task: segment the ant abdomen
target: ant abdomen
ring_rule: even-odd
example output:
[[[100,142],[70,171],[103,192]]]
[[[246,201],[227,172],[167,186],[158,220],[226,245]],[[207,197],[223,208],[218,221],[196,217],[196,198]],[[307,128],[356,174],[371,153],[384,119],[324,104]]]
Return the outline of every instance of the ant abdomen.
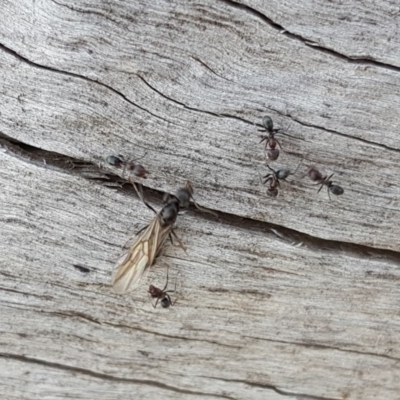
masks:
[[[272,148],[267,150],[267,156],[269,160],[274,161],[278,159],[280,153],[278,148]]]
[[[321,181],[324,177],[315,167],[311,167],[308,171],[307,174],[312,181],[317,182]]]

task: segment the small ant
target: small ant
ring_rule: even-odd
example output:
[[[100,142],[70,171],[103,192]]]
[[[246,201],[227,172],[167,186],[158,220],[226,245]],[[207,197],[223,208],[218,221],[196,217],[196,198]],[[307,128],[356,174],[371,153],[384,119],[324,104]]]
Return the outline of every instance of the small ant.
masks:
[[[267,194],[272,197],[276,197],[278,194],[278,186],[280,186],[280,182],[278,181],[282,180],[286,181],[286,179],[291,173],[291,171],[287,169],[273,170],[267,163],[267,168],[273,172],[269,173],[262,178],[262,183],[266,185],[269,181],[269,187],[267,191]]]
[[[157,305],[160,300],[162,308],[167,308],[175,304],[176,300],[173,303],[168,293],[172,293],[176,291],[176,281],[174,290],[164,290],[167,288],[168,284],[168,270],[167,273],[167,280],[165,285],[163,289],[160,289],[153,285],[149,285],[149,292],[151,297],[157,299],[155,305],[154,303],[153,308],[156,308]]]
[[[275,138],[275,134],[280,132],[282,129],[273,129],[273,123],[272,119],[268,116],[264,116],[262,119],[262,124],[264,129],[258,131],[267,131],[268,135],[261,137],[260,143],[265,142],[265,148],[267,151],[267,157],[272,161],[276,161],[279,156],[280,151],[276,148],[277,144],[282,150],[282,147],[278,140]],[[269,145],[269,150],[268,148]]]
[[[123,166],[123,171],[122,173],[123,175],[126,169],[132,173],[136,176],[142,178],[147,178],[147,174],[149,174],[149,173],[144,166],[140,164],[136,164],[136,163],[130,160],[125,160],[123,156],[119,155],[120,156],[115,156],[111,155],[106,158],[106,162],[110,165],[114,166],[118,168],[122,166]]]
[[[264,116],[262,119],[262,124],[264,129],[258,131],[267,131],[269,135],[261,136],[260,144],[265,140],[265,148],[267,151],[267,156],[269,160],[274,161],[278,159],[280,152],[277,146],[278,144],[282,151],[282,147],[278,140],[275,138],[275,134],[280,133],[295,139],[298,139],[282,131],[282,129],[273,127],[273,122],[270,116]]]
[[[323,186],[327,186],[328,195],[331,201],[330,195],[329,191],[330,192],[335,195],[341,195],[344,193],[344,189],[340,186],[332,183],[331,178],[334,174],[332,174],[328,177],[324,175],[314,167],[310,167],[307,173],[307,174],[312,181],[316,182],[321,185],[318,191],[318,193],[320,192]]]
[[[266,193],[272,197],[276,197],[278,194],[278,186],[280,186],[280,180],[285,180],[283,181],[287,182],[286,179],[289,175],[292,175],[296,173],[298,169],[302,162],[302,159],[293,174],[289,169],[281,169],[277,170],[277,171],[273,169],[267,164],[267,168],[273,173],[269,173],[262,178],[263,182],[261,183],[266,184],[270,181],[269,187],[267,191],[268,192]]]

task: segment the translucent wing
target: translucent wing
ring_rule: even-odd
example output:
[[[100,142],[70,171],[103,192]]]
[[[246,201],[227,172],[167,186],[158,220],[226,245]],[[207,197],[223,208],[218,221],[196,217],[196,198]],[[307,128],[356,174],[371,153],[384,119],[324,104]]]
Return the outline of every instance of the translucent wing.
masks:
[[[157,215],[134,244],[130,250],[119,259],[116,265],[117,269],[112,282],[114,292],[121,294],[137,288],[138,284],[146,269],[152,265],[163,243],[172,229],[172,225],[163,227],[161,225],[159,215]]]

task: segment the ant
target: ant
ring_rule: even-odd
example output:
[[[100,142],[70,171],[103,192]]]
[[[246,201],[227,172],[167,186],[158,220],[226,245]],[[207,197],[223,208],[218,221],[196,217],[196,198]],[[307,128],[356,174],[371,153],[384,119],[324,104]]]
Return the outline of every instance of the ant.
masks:
[[[175,304],[176,300],[173,303],[168,293],[172,293],[176,291],[176,281],[174,290],[164,290],[167,288],[168,284],[168,269],[167,271],[167,280],[165,285],[163,289],[160,289],[153,285],[149,285],[149,292],[151,297],[153,298],[157,298],[156,302],[153,306],[155,309],[157,305],[160,300],[162,308],[167,308]]]
[[[265,148],[267,151],[267,156],[269,160],[274,161],[278,159],[280,152],[277,146],[278,144],[282,151],[281,143],[275,138],[275,134],[280,133],[287,136],[298,139],[284,132],[279,128],[274,128],[272,118],[268,116],[264,116],[262,119],[262,125],[264,129],[258,131],[267,131],[269,135],[261,136],[260,144],[265,141]]]
[[[323,186],[327,186],[328,195],[330,200],[331,200],[330,196],[330,192],[335,195],[341,195],[344,193],[344,189],[340,186],[332,183],[331,178],[334,174],[332,174],[329,176],[324,175],[314,167],[310,167],[307,173],[307,174],[312,181],[316,182],[321,185],[318,191],[318,193],[320,192]]]
[[[282,150],[282,147],[278,140],[275,138],[275,134],[280,132],[282,129],[273,129],[273,123],[272,119],[268,116],[264,116],[262,119],[262,124],[264,129],[258,131],[267,131],[269,135],[262,136],[260,143],[265,142],[265,148],[267,151],[267,157],[272,161],[276,161],[279,156],[280,151],[276,148],[277,144]],[[267,148],[269,144],[269,149]]]
[[[280,180],[282,180],[286,181],[286,179],[291,173],[291,171],[287,169],[273,170],[267,163],[267,168],[273,172],[269,173],[262,178],[262,183],[266,185],[269,181],[269,187],[267,191],[267,194],[272,197],[276,197],[278,194],[278,186],[280,186]]]
[[[136,176],[142,178],[147,178],[147,174],[149,174],[149,173],[144,166],[140,164],[136,164],[136,163],[130,160],[125,160],[123,156],[119,155],[120,156],[115,156],[111,155],[106,158],[106,162],[110,165],[114,166],[118,168],[122,166],[123,166],[123,170],[122,174],[124,174],[126,169],[132,173]]]
[[[272,197],[276,197],[278,194],[278,186],[280,186],[280,180],[285,180],[283,181],[287,182],[286,179],[289,175],[292,175],[296,173],[298,169],[302,162],[302,159],[293,174],[289,169],[281,169],[277,170],[277,171],[273,169],[267,164],[267,168],[272,172],[265,175],[262,179],[262,183],[266,185],[269,181],[270,182],[269,187],[267,191],[268,192],[266,193]]]

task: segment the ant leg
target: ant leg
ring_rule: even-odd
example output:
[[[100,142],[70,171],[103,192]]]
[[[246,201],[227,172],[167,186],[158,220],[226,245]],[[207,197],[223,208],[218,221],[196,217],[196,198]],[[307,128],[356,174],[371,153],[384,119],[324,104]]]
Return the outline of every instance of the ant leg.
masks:
[[[140,189],[140,191],[139,191],[135,182],[130,178],[129,177],[129,181],[133,186],[140,200],[151,210],[156,214],[157,214],[157,211],[149,204],[145,201],[143,193],[143,189],[141,184],[138,184]]]
[[[172,228],[171,231],[171,232],[178,241],[180,245],[185,252],[186,254],[186,248],[183,244],[182,242],[176,234]]]
[[[273,176],[273,174],[271,173],[270,173],[266,174],[266,175],[261,178],[264,179],[265,179],[271,176]]]
[[[143,156],[133,160],[129,160],[132,161],[137,161],[144,158],[147,154],[147,152],[145,152]]]
[[[258,143],[260,144],[264,141],[266,141],[265,147],[267,148],[268,144],[270,140],[268,136],[261,136],[261,141]]]
[[[262,176],[262,179],[265,180],[264,185],[268,180],[273,179],[273,174],[269,173],[270,174],[266,174],[263,178]]]
[[[150,225],[146,225],[146,226],[140,229],[135,235],[131,235],[127,241],[126,241],[122,247],[122,249],[123,247],[124,249],[127,244],[133,237],[138,235],[148,227]]]
[[[157,211],[150,205],[146,202],[144,200],[144,203],[146,206],[147,207],[151,210],[156,214],[157,214]]]
[[[304,159],[302,159],[298,165],[296,169],[293,174],[293,175],[296,174],[296,173],[298,169],[302,163]]]
[[[149,225],[146,225],[146,226],[140,229],[136,234],[137,235],[138,235],[146,229]]]
[[[264,185],[268,183],[269,181],[273,181],[273,177],[269,177],[269,178],[263,181],[263,183]]]
[[[167,293],[165,293],[165,297],[168,298],[170,305],[170,306],[174,306],[172,305],[176,302],[173,303],[170,297]]]
[[[156,309],[159,299],[157,299],[155,304],[152,304],[154,309],[155,307]]]
[[[217,213],[211,210],[209,210],[198,205],[193,198],[192,196],[192,200],[196,208],[200,211],[202,211],[210,214],[217,218],[219,217]]]
[[[279,141],[275,138],[275,140],[279,146],[282,151],[282,147]]]
[[[164,292],[168,285],[168,278],[169,268],[168,266],[167,273],[167,278],[166,283],[163,289],[161,290]]]
[[[266,164],[267,168],[274,173],[272,174],[275,175],[276,175],[276,171],[269,166],[267,162]],[[270,175],[272,175],[271,173]]]
[[[324,185],[326,184],[324,183],[322,183],[317,193],[319,193]]]
[[[208,213],[216,217],[217,218],[219,217],[217,213],[211,210],[204,208],[197,204],[192,195],[190,197],[193,202],[193,203],[198,210],[201,211]],[[189,191],[193,192],[193,189],[189,181],[188,180],[186,186],[189,190]]]

